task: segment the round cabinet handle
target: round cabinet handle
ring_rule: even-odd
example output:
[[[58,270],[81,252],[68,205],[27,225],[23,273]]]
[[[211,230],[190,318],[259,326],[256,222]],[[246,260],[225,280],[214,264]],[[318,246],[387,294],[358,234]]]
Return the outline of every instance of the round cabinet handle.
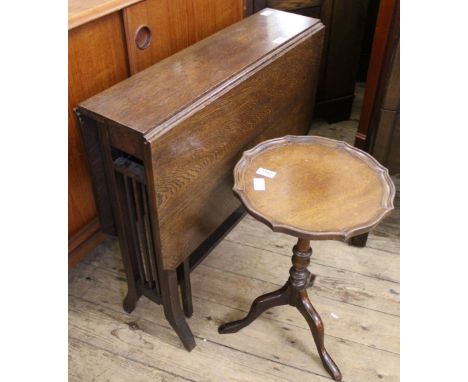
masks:
[[[135,33],[135,41],[136,45],[139,49],[143,50],[149,47],[150,44],[152,39],[152,33],[150,29],[147,25],[140,25],[142,26],[138,27]]]

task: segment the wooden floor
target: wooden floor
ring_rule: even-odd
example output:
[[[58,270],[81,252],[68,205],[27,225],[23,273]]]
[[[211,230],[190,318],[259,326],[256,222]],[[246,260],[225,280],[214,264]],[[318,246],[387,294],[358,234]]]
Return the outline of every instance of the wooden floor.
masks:
[[[330,379],[322,366],[306,323],[294,308],[285,306],[272,309],[248,327],[235,334],[221,335],[217,332],[218,324],[245,316],[255,296],[278,288],[287,280],[293,239],[283,234],[272,233],[267,227],[247,216],[239,224],[192,274],[194,314],[188,322],[196,338],[197,346],[191,353],[186,352],[164,317],[161,307],[142,297],[131,316],[121,309],[126,286],[117,240],[107,240],[69,273],[69,381],[324,381]],[[371,234],[366,248],[351,247],[344,243],[330,241],[312,242],[314,252],[309,270],[317,276],[315,284],[309,291],[310,298],[325,323],[326,343],[329,352],[341,369],[344,381],[399,381],[399,203],[397,199],[397,209]],[[312,128],[311,134],[352,138],[349,123],[327,125],[319,123]],[[398,177],[393,177],[398,186]]]

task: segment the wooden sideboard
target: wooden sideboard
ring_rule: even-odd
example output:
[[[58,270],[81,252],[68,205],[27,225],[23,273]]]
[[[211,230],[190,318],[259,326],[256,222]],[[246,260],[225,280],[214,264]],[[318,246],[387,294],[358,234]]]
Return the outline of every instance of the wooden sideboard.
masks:
[[[242,19],[245,13],[245,0],[226,0],[222,2],[214,0],[84,0],[69,0],[68,37],[69,54],[68,111],[69,158],[68,163],[69,267],[73,266],[87,253],[104,239],[97,216],[91,181],[85,158],[85,154],[79,134],[74,109],[78,103],[104,90],[130,76],[221,29]]]

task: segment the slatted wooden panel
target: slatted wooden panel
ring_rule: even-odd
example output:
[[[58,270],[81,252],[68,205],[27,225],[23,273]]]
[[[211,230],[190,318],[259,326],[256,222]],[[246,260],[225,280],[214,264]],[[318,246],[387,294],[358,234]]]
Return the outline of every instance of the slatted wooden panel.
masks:
[[[143,166],[134,162],[130,159],[122,157],[118,157],[115,161],[117,192],[122,193],[121,200],[126,201],[122,208],[122,212],[130,238],[131,254],[132,261],[137,265],[134,269],[137,273],[136,277],[141,284],[142,288],[151,290],[155,292],[157,296],[161,296],[160,289],[156,257],[149,214],[149,209],[147,187],[145,183],[144,170]]]

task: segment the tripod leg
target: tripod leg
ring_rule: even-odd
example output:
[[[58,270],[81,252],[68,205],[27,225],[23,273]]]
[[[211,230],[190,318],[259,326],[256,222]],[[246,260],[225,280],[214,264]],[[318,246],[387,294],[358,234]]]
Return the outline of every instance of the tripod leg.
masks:
[[[320,317],[308,298],[307,291],[305,290],[298,291],[299,297],[297,300],[297,307],[308,323],[311,331],[318,351],[323,364],[325,368],[335,381],[341,381],[342,377],[341,372],[326,350],[324,343],[324,326]]]
[[[230,333],[234,333],[247,326],[257,318],[265,311],[268,309],[277,306],[289,304],[289,281],[281,288],[275,291],[263,295],[256,298],[252,304],[249,312],[245,318],[243,319],[223,324],[218,328],[218,332],[222,334]]]

